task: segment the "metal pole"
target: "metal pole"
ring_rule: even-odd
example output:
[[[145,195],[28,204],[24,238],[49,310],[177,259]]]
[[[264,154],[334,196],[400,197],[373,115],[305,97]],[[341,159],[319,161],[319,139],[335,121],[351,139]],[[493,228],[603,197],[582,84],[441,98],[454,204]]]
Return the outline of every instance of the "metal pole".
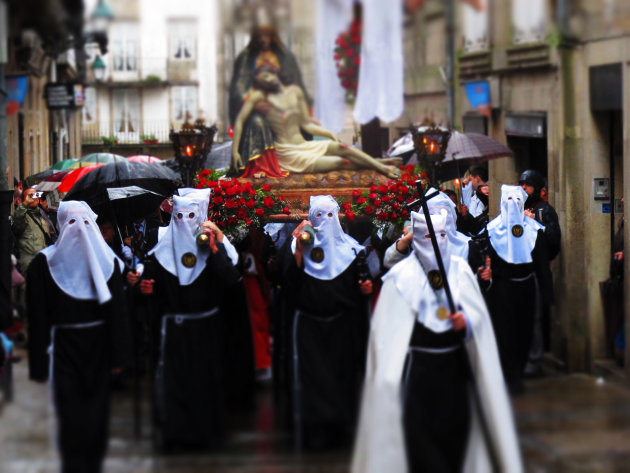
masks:
[[[609,117],[609,162],[610,184],[610,192],[611,212],[610,227],[611,253],[614,253],[615,235],[616,231],[615,226],[615,169],[614,144],[614,126],[615,112],[610,112]]]
[[[454,78],[455,48],[455,9],[454,0],[445,0],[446,39],[446,85],[447,107],[447,113],[448,127],[453,129],[455,121],[455,101]]]

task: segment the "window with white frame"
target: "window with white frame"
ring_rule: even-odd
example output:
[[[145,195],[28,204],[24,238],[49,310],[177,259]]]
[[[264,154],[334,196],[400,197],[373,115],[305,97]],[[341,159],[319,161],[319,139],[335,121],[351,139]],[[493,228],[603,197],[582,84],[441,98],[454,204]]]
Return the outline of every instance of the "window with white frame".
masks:
[[[84,90],[85,97],[85,101],[82,110],[82,119],[84,124],[93,124],[97,122],[96,111],[96,89],[92,87],[86,87]]]
[[[549,17],[547,9],[547,0],[511,0],[512,12],[512,22],[514,31],[513,44],[522,44],[542,42],[545,41],[549,32]]]
[[[196,57],[197,25],[194,20],[169,20],[169,59],[176,61],[194,61]]]
[[[469,53],[488,50],[489,44],[489,37],[487,0],[479,0],[472,2],[462,2],[462,7],[464,31],[464,50]]]
[[[112,25],[112,32],[110,36],[110,42],[113,59],[113,70],[115,74],[126,73],[137,74],[138,60],[138,25],[134,23],[129,23],[125,22]]]
[[[139,140],[140,122],[140,97],[137,89],[121,89],[113,91],[113,117],[114,135],[120,140],[124,142],[130,142]]]
[[[185,122],[188,117],[188,121],[193,121],[196,117],[198,108],[197,103],[197,88],[193,86],[179,86],[172,88],[172,103],[173,107],[172,116],[172,121],[177,122]]]

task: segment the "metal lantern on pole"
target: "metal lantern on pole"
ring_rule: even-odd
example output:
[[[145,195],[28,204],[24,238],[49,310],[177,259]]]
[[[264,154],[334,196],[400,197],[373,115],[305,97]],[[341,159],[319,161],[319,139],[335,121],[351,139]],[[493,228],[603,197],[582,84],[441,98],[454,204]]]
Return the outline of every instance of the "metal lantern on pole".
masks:
[[[97,82],[102,82],[105,80],[106,72],[106,65],[104,61],[100,55],[97,55],[92,65],[92,69],[94,74],[94,78],[95,78]]]
[[[205,126],[204,122],[199,120],[193,124],[185,122],[179,131],[171,130],[169,135],[173,146],[177,163],[184,183],[187,187],[191,187],[193,178],[200,168],[203,161],[211,149],[214,136],[217,130],[215,124],[209,127]]]
[[[413,136],[414,144],[419,162],[432,171],[432,182],[435,183],[435,168],[444,158],[449,140],[452,132],[446,128],[435,126],[422,126],[418,128],[412,127],[411,131]]]

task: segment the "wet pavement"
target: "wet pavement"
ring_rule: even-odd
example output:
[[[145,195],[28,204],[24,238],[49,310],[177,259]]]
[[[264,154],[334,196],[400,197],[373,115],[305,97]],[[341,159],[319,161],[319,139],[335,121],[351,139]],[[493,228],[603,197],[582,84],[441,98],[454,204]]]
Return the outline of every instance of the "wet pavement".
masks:
[[[529,473],[609,473],[630,472],[630,388],[619,383],[579,374],[568,375],[558,374],[527,382],[526,394],[513,399],[523,453]],[[236,420],[234,431],[223,448],[215,452],[156,455],[152,449],[147,413],[148,406],[144,404],[142,437],[134,439],[131,390],[116,393],[113,405],[109,453],[105,464],[105,472],[244,473],[335,473],[348,471],[350,452],[345,451],[323,454],[298,454],[290,447],[290,435],[276,424],[271,393],[269,388],[259,391],[257,411]],[[24,360],[15,366],[15,400],[11,403],[5,403],[0,414],[0,473],[56,473],[59,467],[54,446],[52,416],[48,401],[48,385],[27,381],[27,364]]]

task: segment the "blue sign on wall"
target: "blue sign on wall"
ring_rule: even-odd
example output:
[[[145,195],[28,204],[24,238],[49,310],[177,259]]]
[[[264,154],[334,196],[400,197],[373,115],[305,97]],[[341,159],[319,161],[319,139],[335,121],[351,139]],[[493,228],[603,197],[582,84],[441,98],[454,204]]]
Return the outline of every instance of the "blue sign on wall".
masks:
[[[479,81],[465,84],[465,88],[467,97],[471,105],[476,109],[481,108],[479,107],[489,106],[491,102],[490,91],[490,87],[488,81]]]
[[[602,206],[602,213],[606,214],[610,214],[611,212],[611,204],[609,203],[603,203]]]

